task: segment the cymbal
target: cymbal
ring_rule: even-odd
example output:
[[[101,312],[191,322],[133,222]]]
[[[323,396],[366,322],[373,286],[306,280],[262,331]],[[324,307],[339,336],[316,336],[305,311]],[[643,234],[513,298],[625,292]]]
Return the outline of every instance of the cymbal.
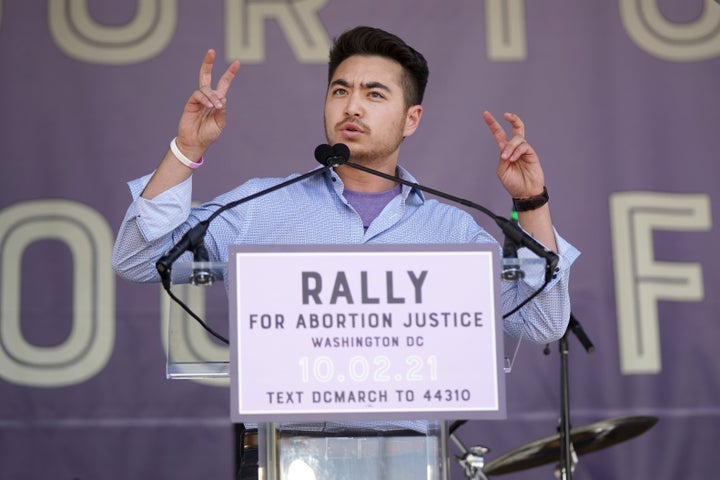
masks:
[[[627,440],[643,433],[649,429],[658,421],[658,417],[648,416],[632,416],[617,418],[599,422],[575,429],[571,429],[570,436],[574,451],[579,455],[589,453]],[[550,463],[560,462],[560,453],[561,441],[559,433],[526,444],[511,451],[487,463],[483,471],[487,474],[498,475],[523,470]]]

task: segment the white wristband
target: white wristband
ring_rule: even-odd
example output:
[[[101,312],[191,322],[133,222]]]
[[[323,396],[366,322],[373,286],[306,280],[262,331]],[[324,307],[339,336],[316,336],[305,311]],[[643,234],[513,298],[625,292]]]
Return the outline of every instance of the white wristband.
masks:
[[[193,162],[182,153],[179,149],[176,142],[177,138],[176,136],[170,143],[170,148],[174,156],[182,163],[192,169],[195,169],[201,166],[203,162],[203,157],[200,158],[198,162]]]

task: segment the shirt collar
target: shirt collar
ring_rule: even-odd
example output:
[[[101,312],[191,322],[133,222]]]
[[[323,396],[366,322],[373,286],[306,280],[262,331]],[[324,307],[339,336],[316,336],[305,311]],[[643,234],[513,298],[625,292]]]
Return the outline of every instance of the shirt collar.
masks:
[[[418,196],[419,203],[424,203],[425,199],[422,191],[415,187],[410,187],[406,185],[402,185],[402,189],[401,194],[403,199],[407,200],[408,196],[412,193]],[[419,183],[409,172],[401,166],[399,164],[397,167],[397,175],[402,179],[415,184]]]
[[[334,170],[328,170],[325,174],[326,181],[333,190],[341,197],[345,186],[344,185],[341,179]],[[418,201],[420,204],[424,203],[425,199],[423,192],[417,188],[402,184],[401,187],[401,196],[405,202],[411,194],[417,196]],[[398,165],[396,169],[398,177],[408,182],[418,184],[417,180],[406,169],[399,165]]]

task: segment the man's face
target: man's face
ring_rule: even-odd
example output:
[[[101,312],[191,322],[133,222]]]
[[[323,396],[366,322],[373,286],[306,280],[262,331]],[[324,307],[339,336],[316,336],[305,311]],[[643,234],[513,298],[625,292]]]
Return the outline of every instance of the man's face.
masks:
[[[412,134],[417,127],[422,111],[420,106],[406,108],[401,83],[402,68],[397,62],[383,57],[354,55],[344,60],[337,68],[328,88],[325,104],[324,117],[327,141],[331,144],[345,143],[350,149],[353,162],[384,162],[388,160],[397,161],[398,150],[403,138]]]

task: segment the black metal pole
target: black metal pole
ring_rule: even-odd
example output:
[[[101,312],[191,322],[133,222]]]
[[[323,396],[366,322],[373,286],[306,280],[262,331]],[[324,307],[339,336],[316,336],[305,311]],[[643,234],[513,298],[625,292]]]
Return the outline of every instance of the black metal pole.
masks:
[[[568,333],[567,330],[559,342],[559,347],[561,367],[561,407],[560,430],[560,476],[561,480],[572,480],[572,462],[570,412],[569,389],[569,377],[568,358],[569,350]]]
[[[571,312],[568,326],[565,333],[559,341],[559,345],[561,376],[560,380],[561,386],[561,413],[559,430],[560,440],[560,462],[559,467],[561,480],[572,480],[574,459],[571,434],[569,387],[569,343],[568,338],[571,331],[576,336],[587,353],[591,353],[596,349],[584,331],[582,326]],[[546,350],[548,354],[550,350]]]

